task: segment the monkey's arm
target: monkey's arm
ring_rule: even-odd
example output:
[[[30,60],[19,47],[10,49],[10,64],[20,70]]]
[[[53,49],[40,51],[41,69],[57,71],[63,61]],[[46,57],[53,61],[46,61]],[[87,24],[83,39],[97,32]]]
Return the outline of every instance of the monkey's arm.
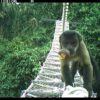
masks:
[[[69,63],[64,62],[66,61],[61,61],[61,71],[62,75],[61,78],[62,76],[62,81],[64,81],[66,86],[69,85],[73,86],[72,85],[72,76],[71,71],[69,67]]]
[[[84,82],[84,86],[89,92],[89,96],[93,95],[92,94],[92,88],[93,74],[93,68],[90,57],[89,53],[83,40],[82,40],[80,44],[80,51],[79,49],[80,53],[81,63],[83,67],[83,76]]]
[[[94,58],[91,56],[91,53],[90,56],[93,67],[93,72],[94,70],[93,74],[94,74],[93,87],[93,91],[97,93],[97,97],[100,97],[100,70],[98,65]]]
[[[98,80],[99,85],[100,83],[100,71],[99,67],[97,63],[91,54],[90,53],[91,62],[93,66],[93,69],[96,80]]]

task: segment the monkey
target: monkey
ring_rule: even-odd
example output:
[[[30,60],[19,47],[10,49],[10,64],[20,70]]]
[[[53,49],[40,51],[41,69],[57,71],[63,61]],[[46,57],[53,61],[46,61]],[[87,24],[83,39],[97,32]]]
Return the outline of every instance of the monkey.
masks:
[[[65,82],[66,87],[68,85],[69,85],[73,86],[74,78],[74,76],[77,70],[79,70],[80,75],[83,77],[84,82],[83,87],[87,89],[89,93],[89,97],[91,97],[93,89],[94,90],[98,93],[96,94],[100,94],[100,77],[99,79],[100,75],[100,70],[96,64],[96,63],[90,54],[89,50],[88,50],[83,38],[83,36],[78,32],[74,30],[66,30],[68,31],[64,31],[60,36],[59,39],[60,47],[60,51],[58,52],[61,63],[61,78],[63,82]]]

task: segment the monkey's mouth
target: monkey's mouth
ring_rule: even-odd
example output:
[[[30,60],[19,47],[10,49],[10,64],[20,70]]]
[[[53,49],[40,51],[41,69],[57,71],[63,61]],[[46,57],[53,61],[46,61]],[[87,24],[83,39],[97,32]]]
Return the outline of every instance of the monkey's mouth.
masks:
[[[73,50],[69,50],[69,55],[72,57],[76,55],[76,52]]]
[[[74,57],[75,55],[75,53],[70,54],[70,57]]]

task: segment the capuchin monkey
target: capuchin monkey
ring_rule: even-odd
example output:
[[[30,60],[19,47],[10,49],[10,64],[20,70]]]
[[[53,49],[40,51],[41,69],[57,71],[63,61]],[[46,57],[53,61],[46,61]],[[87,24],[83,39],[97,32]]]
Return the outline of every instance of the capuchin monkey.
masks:
[[[91,97],[92,93],[92,91],[98,92],[97,93],[97,97],[100,97],[99,94],[100,96],[100,71],[97,65],[96,64],[96,63],[90,54],[87,48],[85,43],[84,42],[82,37],[79,32],[73,30],[69,30],[64,32],[60,35],[59,39],[60,45],[60,49],[59,54],[58,52],[60,58],[61,64],[61,69],[62,77],[61,75],[62,81],[64,81],[66,86],[69,85],[71,85],[72,87],[74,80],[74,75],[75,75],[77,70],[79,70],[80,75],[83,76],[84,88],[86,88],[87,89],[89,93],[89,97]],[[71,67],[70,65],[71,62]]]

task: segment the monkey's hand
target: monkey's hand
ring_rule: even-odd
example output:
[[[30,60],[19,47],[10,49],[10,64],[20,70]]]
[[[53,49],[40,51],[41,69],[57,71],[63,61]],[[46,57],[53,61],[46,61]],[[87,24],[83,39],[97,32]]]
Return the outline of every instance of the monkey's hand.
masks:
[[[60,60],[64,60],[65,58],[69,58],[70,56],[70,52],[67,50],[61,50],[58,52]]]

